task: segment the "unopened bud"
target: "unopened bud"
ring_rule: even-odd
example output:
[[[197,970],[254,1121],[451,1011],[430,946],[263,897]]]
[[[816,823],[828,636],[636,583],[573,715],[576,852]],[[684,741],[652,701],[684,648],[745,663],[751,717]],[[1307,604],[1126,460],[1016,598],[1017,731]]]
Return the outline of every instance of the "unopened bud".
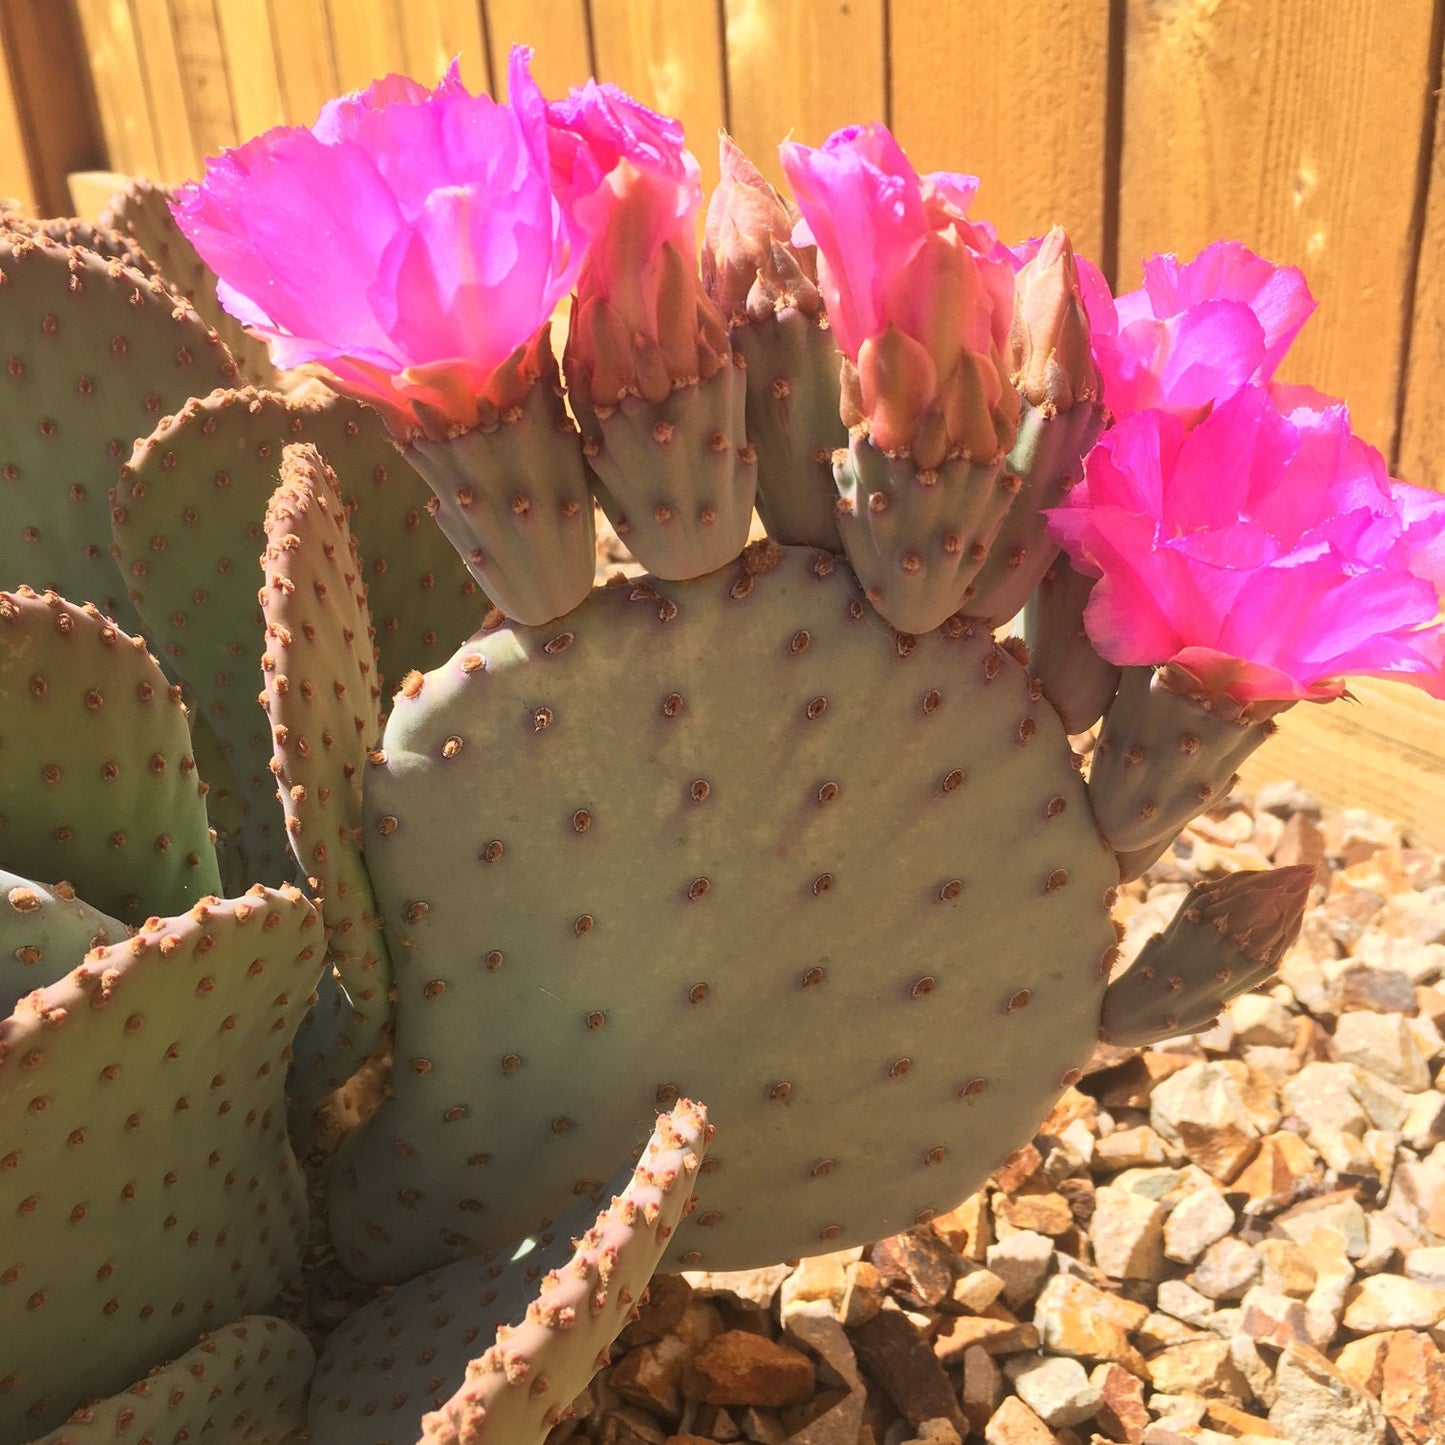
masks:
[[[1056,226],[1044,237],[1035,256],[1020,271],[1016,279],[1016,303],[1011,335],[1013,382],[1028,402],[1049,412],[1067,410],[1076,400],[1099,396],[1099,380],[1091,352],[1089,326],[1080,293],[1078,272],[1072,247],[1063,228]]]

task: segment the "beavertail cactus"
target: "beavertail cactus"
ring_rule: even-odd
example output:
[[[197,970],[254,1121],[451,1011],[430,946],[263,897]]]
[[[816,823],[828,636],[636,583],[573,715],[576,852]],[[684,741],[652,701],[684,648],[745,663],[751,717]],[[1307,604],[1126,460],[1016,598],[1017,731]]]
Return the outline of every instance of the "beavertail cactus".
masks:
[[[303,1418],[311,1439],[542,1443],[658,1265],[759,1266],[896,1232],[952,1207],[1030,1134],[1101,1038],[1131,1044],[1197,1028],[1274,966],[1296,931],[1313,872],[1289,868],[1206,884],[1119,977],[1114,888],[1152,865],[1294,703],[1341,697],[1349,674],[1400,676],[1445,697],[1445,499],[1393,482],[1338,403],[1271,378],[1313,303],[1301,276],[1230,243],[1146,264],[1144,290],[1116,298],[1061,230],[1009,249],[971,211],[974,177],[917,170],[876,124],[783,152],[796,206],[726,141],[700,269],[692,247],[702,191],[679,126],[604,84],[549,102],[514,54],[509,103],[392,76],[218,159],[174,204],[225,305],[282,367],[318,370],[340,397],[241,388],[234,358],[170,285],[202,298],[213,284],[147,216],[159,194],[141,187],[124,204],[154,261],[120,235],[4,220],[0,260],[0,916],[0,1442],[141,1435],[278,1440]],[[651,572],[594,584],[594,504]],[[669,1110],[640,1164],[605,1184],[659,1109]],[[574,291],[559,370],[549,328]],[[755,492],[770,534],[748,543]],[[1026,640],[994,633],[1021,612]]]

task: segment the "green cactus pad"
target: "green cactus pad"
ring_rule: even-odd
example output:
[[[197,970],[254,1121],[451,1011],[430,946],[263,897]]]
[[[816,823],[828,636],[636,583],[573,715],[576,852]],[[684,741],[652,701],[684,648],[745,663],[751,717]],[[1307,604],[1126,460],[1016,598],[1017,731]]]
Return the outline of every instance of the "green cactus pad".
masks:
[[[208,1335],[178,1359],[154,1369],[124,1391],[77,1410],[67,1422],[30,1445],[108,1445],[118,1439],[161,1442],[213,1439],[232,1445],[283,1445],[303,1426],[307,1386],[314,1366],[314,1351],[305,1336],[291,1324],[268,1316],[248,1316]]]
[[[0,1116],[8,1121],[0,1159],[0,1304],[0,1439],[11,1443],[55,1427],[85,1400],[119,1391],[154,1363],[188,1350],[201,1334],[273,1299],[298,1263],[306,1222],[305,1186],[287,1140],[283,1086],[292,1037],[319,973],[323,948],[318,914],[298,891],[255,889],[239,900],[204,900],[179,918],[152,919],[130,940],[97,950],[60,982],[26,996],[0,1025]]]
[[[276,375],[266,343],[250,335],[222,306],[217,296],[217,279],[176,224],[171,211],[171,190],[139,177],[110,198],[99,224],[132,239],[154,262],[169,285],[188,301],[207,324],[215,329],[229,349],[245,379],[258,386],[275,385]]]
[[[1077,572],[1065,555],[1059,553],[1046,570],[1024,608],[1022,633],[1029,650],[1029,670],[1038,680],[1071,735],[1085,733],[1105,714],[1117,691],[1123,670],[1100,656],[1088,638],[1083,619],[1095,579]]]
[[[464,1445],[539,1445],[594,1374],[599,1360],[628,1321],[692,1197],[692,1189],[709,1132],[703,1109],[683,1099],[657,1125],[638,1164],[625,1166],[599,1196],[612,1202],[598,1214],[598,1197],[580,1200],[526,1252],[501,1262],[466,1259],[412,1281],[357,1313],[331,1337],[317,1372],[310,1405],[311,1445],[412,1445],[422,1427],[425,1440]]]
[[[708,1099],[710,1117],[733,1143],[710,1168],[707,1210],[686,1226],[673,1259],[723,1268],[757,1265],[887,1235],[959,1202],[1030,1132],[1095,1041],[1115,863],[1098,836],[1062,727],[1013,657],[963,620],[916,639],[883,626],[833,555],[759,543],[732,570],[685,585],[637,581],[599,590],[560,626],[483,633],[399,699],[365,780],[367,861],[388,926],[397,983],[394,1094],[342,1149],[332,1183],[332,1229],[343,1264],[371,1278],[401,1279],[461,1254],[502,1246],[537,1227],[535,1201],[588,1192],[623,1151],[635,1122],[679,1094]]]
[[[134,443],[192,394],[235,383],[235,363],[213,332],[161,282],[82,249],[11,235],[0,235],[0,486],[0,589],[25,584],[94,602],[129,631],[140,631],[138,618],[125,599],[125,584],[111,556],[110,490]]]
[[[31,237],[42,236],[67,247],[78,246],[110,260],[117,260],[149,277],[160,276],[160,269],[134,239],[108,227],[103,227],[78,218],[63,218],[35,220],[11,213],[0,216],[0,227],[17,235]]]
[[[596,565],[594,516],[580,438],[564,407],[555,360],[545,351],[546,370],[530,385],[524,402],[493,425],[479,425],[446,441],[413,440],[404,456],[432,488],[436,499],[433,511],[439,526],[482,586],[509,617],[539,625],[567,613],[584,600],[594,580]]]
[[[1101,1021],[1101,1039],[1119,1046],[1143,1046],[1210,1027],[1228,1000],[1263,983],[1298,936],[1316,869],[1312,864],[1284,868],[1239,873],[1191,888],[1165,932],[1149,939],[1127,971],[1111,983],[1105,993]]]
[[[746,386],[743,374],[736,366],[724,366],[705,381],[680,386],[658,403],[627,395],[614,407],[588,407],[573,398],[588,460],[602,484],[596,493],[615,530],[639,562],[661,578],[697,578],[733,562],[747,543],[756,491],[756,453],[745,443]]]
[[[735,354],[745,362],[748,434],[758,456],[758,509],[770,536],[780,543],[812,546],[842,552],[836,516],[838,497],[833,474],[833,452],[848,447],[848,431],[839,414],[841,356],[828,326],[795,307],[783,306],[760,319],[732,324],[729,331]]]
[[[219,888],[220,876],[178,689],[171,687],[140,639],[127,636],[91,604],[78,607],[51,593],[41,596],[26,588],[15,594],[0,593],[0,843],[0,866],[43,881],[69,880],[88,903],[127,922],[137,922],[153,912],[177,913]]]
[[[257,700],[263,625],[257,601],[265,508],[275,487],[284,444],[310,441],[324,454],[341,479],[363,555],[382,668],[398,678],[411,668],[436,666],[475,627],[487,605],[455,553],[426,515],[427,487],[399,460],[376,414],[342,397],[302,401],[244,388],[191,400],[138,445],[117,486],[114,534],[133,602],[145,619],[157,651],[184,681],[202,716],[220,734],[234,771],[244,814],[241,845],[252,876],[275,881],[290,876],[280,813],[272,804],[271,741]]]
[[[1088,398],[1063,411],[1023,401],[1017,439],[1005,462],[1005,472],[1020,479],[1020,489],[990,545],[989,556],[972,583],[977,593],[967,608],[971,614],[1005,623],[1021,611],[1061,549],[1048,538],[1045,510],[1058,506],[1072,487],[1083,478],[1084,459],[1102,432],[1106,415],[1102,407]]]
[[[361,776],[369,749],[381,735],[381,722],[371,626],[337,479],[313,447],[292,445],[284,450],[280,484],[266,512],[265,584],[260,595],[266,622],[263,702],[271,724],[275,770],[293,854],[318,892],[332,963],[345,990],[351,1025],[333,1034],[341,1056],[297,1060],[322,1093],[341,1085],[372,1051],[389,1016],[390,961],[359,844],[362,834]]]
[[[966,458],[947,460],[937,468],[919,469],[907,455],[889,456],[864,436],[854,436],[833,464],[838,497],[838,527],[847,557],[872,604],[890,624],[910,633],[931,632],[957,611],[971,612],[976,591],[973,580],[989,557],[989,547],[1021,483],[994,463],[977,463]]]
[[[128,938],[131,930],[77,898],[70,883],[62,881],[52,887],[0,868],[0,1011],[8,1013],[19,999],[31,991],[54,983],[79,964],[89,949]]]
[[[1171,663],[1164,668],[1132,667],[1124,669],[1118,692],[1107,712],[1090,767],[1089,794],[1102,832],[1119,855],[1122,882],[1137,878],[1165,850],[1187,822],[1228,792],[1236,768],[1277,729],[1268,717],[1257,717],[1228,695],[1212,696],[1191,690],[1188,675]]]

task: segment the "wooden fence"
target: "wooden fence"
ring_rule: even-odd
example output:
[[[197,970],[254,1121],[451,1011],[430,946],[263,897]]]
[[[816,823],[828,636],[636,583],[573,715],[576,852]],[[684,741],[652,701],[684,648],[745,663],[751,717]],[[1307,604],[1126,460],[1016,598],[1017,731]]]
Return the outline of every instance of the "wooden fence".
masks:
[[[0,190],[54,215],[68,210],[67,174],[98,167],[176,181],[199,174],[206,155],[280,122],[309,124],[325,99],[394,69],[433,83],[453,55],[473,88],[501,89],[511,42],[535,46],[535,75],[550,94],[595,73],[683,120],[709,180],[717,173],[712,136],[723,126],[776,178],[775,145],[787,134],[811,144],[849,121],[880,117],[892,126],[921,169],[966,169],[984,177],[978,209],[1014,240],[1060,220],[1120,287],[1138,284],[1140,256],[1155,249],[1189,254],[1223,234],[1304,269],[1321,304],[1293,351],[1285,374],[1349,399],[1357,430],[1387,453],[1397,474],[1445,490],[1445,116],[1438,105],[1444,0],[635,0],[0,0]],[[1445,756],[1438,711],[1392,710],[1387,687],[1360,713],[1397,753],[1361,773],[1348,762],[1353,726],[1342,714],[1322,732],[1308,718],[1326,710],[1296,708],[1285,724],[1292,768],[1313,778],[1325,769],[1337,798],[1392,809],[1445,846]]]

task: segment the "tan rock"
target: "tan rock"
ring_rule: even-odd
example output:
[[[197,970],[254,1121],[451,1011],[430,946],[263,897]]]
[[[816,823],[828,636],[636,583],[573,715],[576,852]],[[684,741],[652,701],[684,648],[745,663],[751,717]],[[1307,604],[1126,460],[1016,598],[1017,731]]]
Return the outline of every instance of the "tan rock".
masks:
[[[1097,1141],[1095,1148],[1095,1158],[1100,1168],[1108,1170],[1120,1170],[1133,1167],[1162,1165],[1177,1161],[1178,1156],[1155,1130],[1146,1124],[1131,1128],[1119,1129]]]
[[[984,1435],[987,1445],[1055,1445],[1053,1432],[1018,1396],[1009,1396],[1004,1400],[985,1426]]]
[[[791,1311],[803,1304],[825,1303],[834,1317],[841,1317],[842,1305],[848,1292],[850,1272],[862,1257],[861,1247],[808,1258],[801,1261],[783,1281],[779,1291],[781,1317],[785,1324]]]
[[[1394,1332],[1387,1331],[1361,1337],[1345,1344],[1334,1358],[1335,1366],[1356,1389],[1378,1398],[1383,1388],[1385,1360]]]
[[[1089,1361],[1116,1362],[1142,1378],[1147,1373],[1143,1358],[1128,1336],[1149,1316],[1147,1306],[1105,1292],[1076,1277],[1059,1274],[1051,1278],[1035,1302],[1033,1317],[1043,1348]]]
[[[621,1357],[610,1371],[609,1383],[623,1399],[661,1416],[675,1418],[680,1411],[682,1400],[680,1382],[691,1353],[686,1345],[674,1334],[640,1345]]]
[[[1232,1236],[1225,1236],[1208,1247],[1187,1277],[1187,1282],[1201,1294],[1216,1301],[1239,1300],[1256,1280],[1260,1270],[1260,1262],[1253,1247]]]
[[[1088,1230],[1098,1268],[1114,1279],[1157,1279],[1163,1272],[1163,1227],[1167,1210],[1156,1201],[1115,1186],[1106,1186],[1096,1190],[1095,1211]]]
[[[1164,1253],[1169,1259],[1182,1263],[1192,1263],[1213,1243],[1229,1234],[1235,1224],[1234,1210],[1218,1189],[1212,1186],[1191,1191],[1174,1206],[1163,1226]]]
[[[1055,1236],[1063,1233],[1074,1225],[1074,1218],[1068,1201],[1061,1194],[1051,1192],[1023,1193],[1016,1196],[999,1195],[995,1202],[995,1215],[1015,1231],[1026,1231],[1043,1235]]]
[[[929,1226],[949,1247],[962,1257],[980,1263],[984,1262],[987,1248],[994,1240],[986,1189],[980,1190],[966,1199],[954,1209],[933,1219]]]
[[[1361,1011],[1345,1014],[1339,1019],[1334,1036],[1335,1056],[1342,1062],[1356,1064],[1408,1093],[1418,1093],[1430,1086],[1430,1073],[1427,1058],[1403,1014]],[[1413,1005],[1413,989],[1402,975],[1404,997]]]
[[[1249,1196],[1243,1212],[1247,1215],[1272,1215],[1320,1186],[1319,1157],[1299,1135],[1283,1130],[1261,1139],[1258,1152],[1233,1181],[1231,1189]]]
[[[992,1181],[996,1188],[1006,1194],[1012,1195],[1022,1190],[1039,1172],[1042,1166],[1042,1156],[1036,1146],[1029,1143],[1012,1152],[992,1175]]]
[[[1382,1273],[1362,1279],[1353,1286],[1346,1297],[1343,1322],[1351,1330],[1370,1332],[1400,1329],[1428,1329],[1445,1319],[1445,1289],[1394,1274]]]
[[[988,1351],[981,1346],[975,1345],[965,1349],[962,1355],[962,1386],[960,1398],[964,1414],[973,1430],[980,1434],[1002,1400],[1005,1386],[1003,1374]]]
[[[687,1398],[711,1404],[777,1406],[802,1402],[811,1398],[815,1387],[815,1369],[811,1359],[794,1349],[748,1331],[730,1330],[710,1340],[694,1358],[682,1377],[682,1389]]]
[[[1055,1243],[1047,1235],[1028,1230],[1021,1230],[991,1246],[988,1252],[988,1269],[1003,1282],[1003,1296],[1006,1304],[1015,1309],[1036,1296],[1052,1268]]]
[[[1355,1387],[1325,1356],[1307,1346],[1291,1345],[1282,1351],[1276,1371],[1276,1398],[1269,1411],[1269,1422],[1291,1440],[1317,1445],[1384,1445],[1386,1424],[1383,1410],[1375,1399]]]
[[[1223,1434],[1234,1437],[1256,1436],[1271,1439],[1283,1438],[1267,1420],[1222,1400],[1208,1400],[1205,1406],[1205,1420]]]
[[[1053,1429],[1076,1425],[1093,1417],[1102,1400],[1100,1393],[1090,1382],[1082,1364],[1075,1358],[1056,1355],[1014,1357],[1005,1367],[1017,1394],[1036,1415]]]
[[[1041,1333],[1034,1323],[1019,1320],[1001,1305],[996,1304],[983,1314],[945,1317],[932,1343],[933,1353],[945,1365],[957,1364],[970,1347],[979,1346],[992,1355],[1003,1355],[1038,1348]]]
[[[1260,1285],[1285,1295],[1301,1298],[1308,1295],[1317,1282],[1317,1270],[1308,1253],[1296,1242],[1287,1238],[1266,1238],[1255,1247],[1261,1263]]]

